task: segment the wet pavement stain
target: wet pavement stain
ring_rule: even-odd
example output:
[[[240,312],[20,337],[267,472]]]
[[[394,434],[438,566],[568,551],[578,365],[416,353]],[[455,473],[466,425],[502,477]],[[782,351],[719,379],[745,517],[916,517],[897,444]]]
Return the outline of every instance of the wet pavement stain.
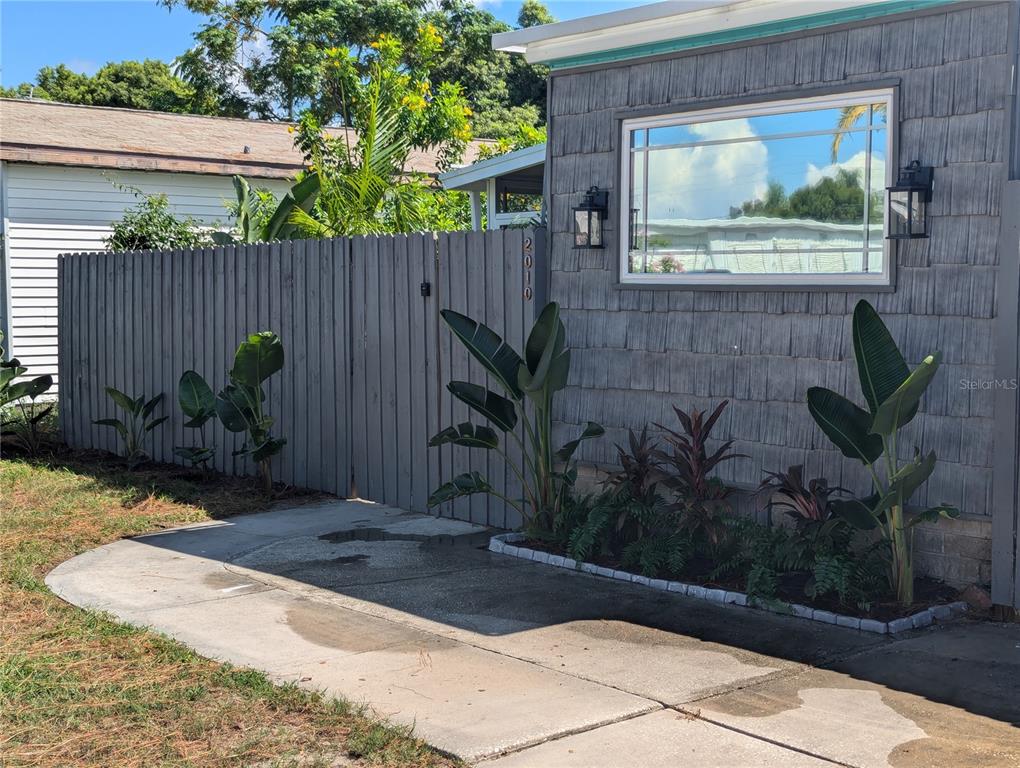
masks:
[[[225,589],[249,585],[252,587],[259,587],[263,586],[251,580],[225,570],[219,570],[205,575],[202,579],[202,583],[206,586],[216,589]]]
[[[398,643],[420,640],[422,633],[354,611],[316,602],[307,601],[287,610],[286,623],[294,632],[307,641],[320,646],[353,653],[381,650]]]
[[[928,735],[912,719],[905,717],[887,703],[879,691],[856,688],[803,688],[796,692],[796,702],[774,700],[776,713],[766,713],[760,709],[748,715],[720,715],[712,702],[701,714],[708,719],[754,734],[761,735],[830,759],[836,759],[861,768],[890,768],[889,758],[899,746],[925,739]]]
[[[351,564],[367,560],[370,556],[363,554],[354,554],[356,555],[343,556],[339,556],[331,560],[331,562],[339,564]]]
[[[447,534],[429,535],[392,531],[377,527],[363,528],[337,531],[317,536],[321,540],[334,543],[359,542],[383,542],[394,541],[417,542],[427,547],[447,548],[451,547],[481,549],[487,548],[494,531],[486,530],[473,533],[454,535]]]

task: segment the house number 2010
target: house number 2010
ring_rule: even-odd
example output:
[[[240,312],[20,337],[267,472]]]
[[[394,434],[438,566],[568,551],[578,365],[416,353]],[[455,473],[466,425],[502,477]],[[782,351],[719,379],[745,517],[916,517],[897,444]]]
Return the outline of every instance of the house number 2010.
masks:
[[[531,283],[531,272],[533,265],[533,241],[531,237],[525,237],[523,247],[524,259],[523,257],[525,290],[524,291],[524,299],[530,301],[533,296],[533,291]]]

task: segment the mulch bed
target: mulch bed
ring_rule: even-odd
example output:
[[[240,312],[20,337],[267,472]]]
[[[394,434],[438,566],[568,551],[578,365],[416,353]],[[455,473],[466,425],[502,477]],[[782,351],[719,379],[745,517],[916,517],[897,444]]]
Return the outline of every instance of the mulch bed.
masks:
[[[842,604],[833,594],[814,599],[809,598],[804,592],[804,588],[809,579],[809,573],[789,573],[780,578],[776,597],[783,602],[800,604],[835,613],[885,622],[909,616],[936,605],[942,605],[959,599],[958,590],[939,581],[924,577],[915,578],[915,601],[909,606],[902,606],[894,600],[875,602],[865,611],[855,605]],[[727,591],[746,592],[746,579],[740,575],[714,580],[694,575],[685,575],[681,577],[660,577]],[[558,555],[571,557],[563,548],[549,542],[535,539],[520,541],[519,546]],[[593,564],[613,569],[626,570],[616,558],[594,555],[587,560]],[[692,573],[706,573],[712,570],[714,563],[708,559],[693,562]]]

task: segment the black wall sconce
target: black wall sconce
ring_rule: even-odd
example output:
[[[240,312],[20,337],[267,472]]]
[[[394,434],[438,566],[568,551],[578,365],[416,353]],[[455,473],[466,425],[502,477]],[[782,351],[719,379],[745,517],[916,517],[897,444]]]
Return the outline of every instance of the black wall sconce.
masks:
[[[574,228],[574,249],[605,248],[602,222],[608,217],[608,192],[599,190],[598,186],[593,186],[585,193],[581,206],[573,208]]]
[[[929,166],[921,166],[918,160],[914,160],[906,167],[901,169],[897,183],[888,188],[888,214],[889,230],[888,239],[905,239],[928,238],[928,204],[932,201],[933,185],[933,168]]]

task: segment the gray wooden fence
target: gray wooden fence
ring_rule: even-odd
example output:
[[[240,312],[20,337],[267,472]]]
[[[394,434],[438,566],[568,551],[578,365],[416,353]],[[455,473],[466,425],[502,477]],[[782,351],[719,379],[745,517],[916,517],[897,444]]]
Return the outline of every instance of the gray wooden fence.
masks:
[[[184,370],[197,369],[216,390],[223,386],[237,346],[247,333],[272,329],[282,337],[286,356],[285,369],[267,383],[268,413],[275,418],[274,432],[288,441],[274,465],[274,478],[287,483],[425,512],[428,492],[460,472],[478,469],[500,489],[517,493],[512,477],[496,457],[457,448],[428,449],[427,439],[441,428],[468,419],[467,409],[445,391],[450,377],[485,383],[485,375],[441,323],[438,310],[449,307],[483,321],[519,348],[545,296],[543,230],[505,231],[346,238],[161,252],[71,254],[60,256],[58,305],[61,427],[65,441],[72,447],[118,451],[117,435],[93,420],[119,414],[103,390],[109,385],[135,396],[164,393],[166,400],[160,412],[170,417],[147,446],[154,460],[175,463],[174,446],[197,444],[198,433],[186,427],[177,403],[177,383]],[[477,497],[432,511],[482,523],[510,527],[520,522],[501,501]],[[217,445],[215,468],[229,474],[252,474],[249,460],[231,455],[243,440],[210,421],[206,437]]]

